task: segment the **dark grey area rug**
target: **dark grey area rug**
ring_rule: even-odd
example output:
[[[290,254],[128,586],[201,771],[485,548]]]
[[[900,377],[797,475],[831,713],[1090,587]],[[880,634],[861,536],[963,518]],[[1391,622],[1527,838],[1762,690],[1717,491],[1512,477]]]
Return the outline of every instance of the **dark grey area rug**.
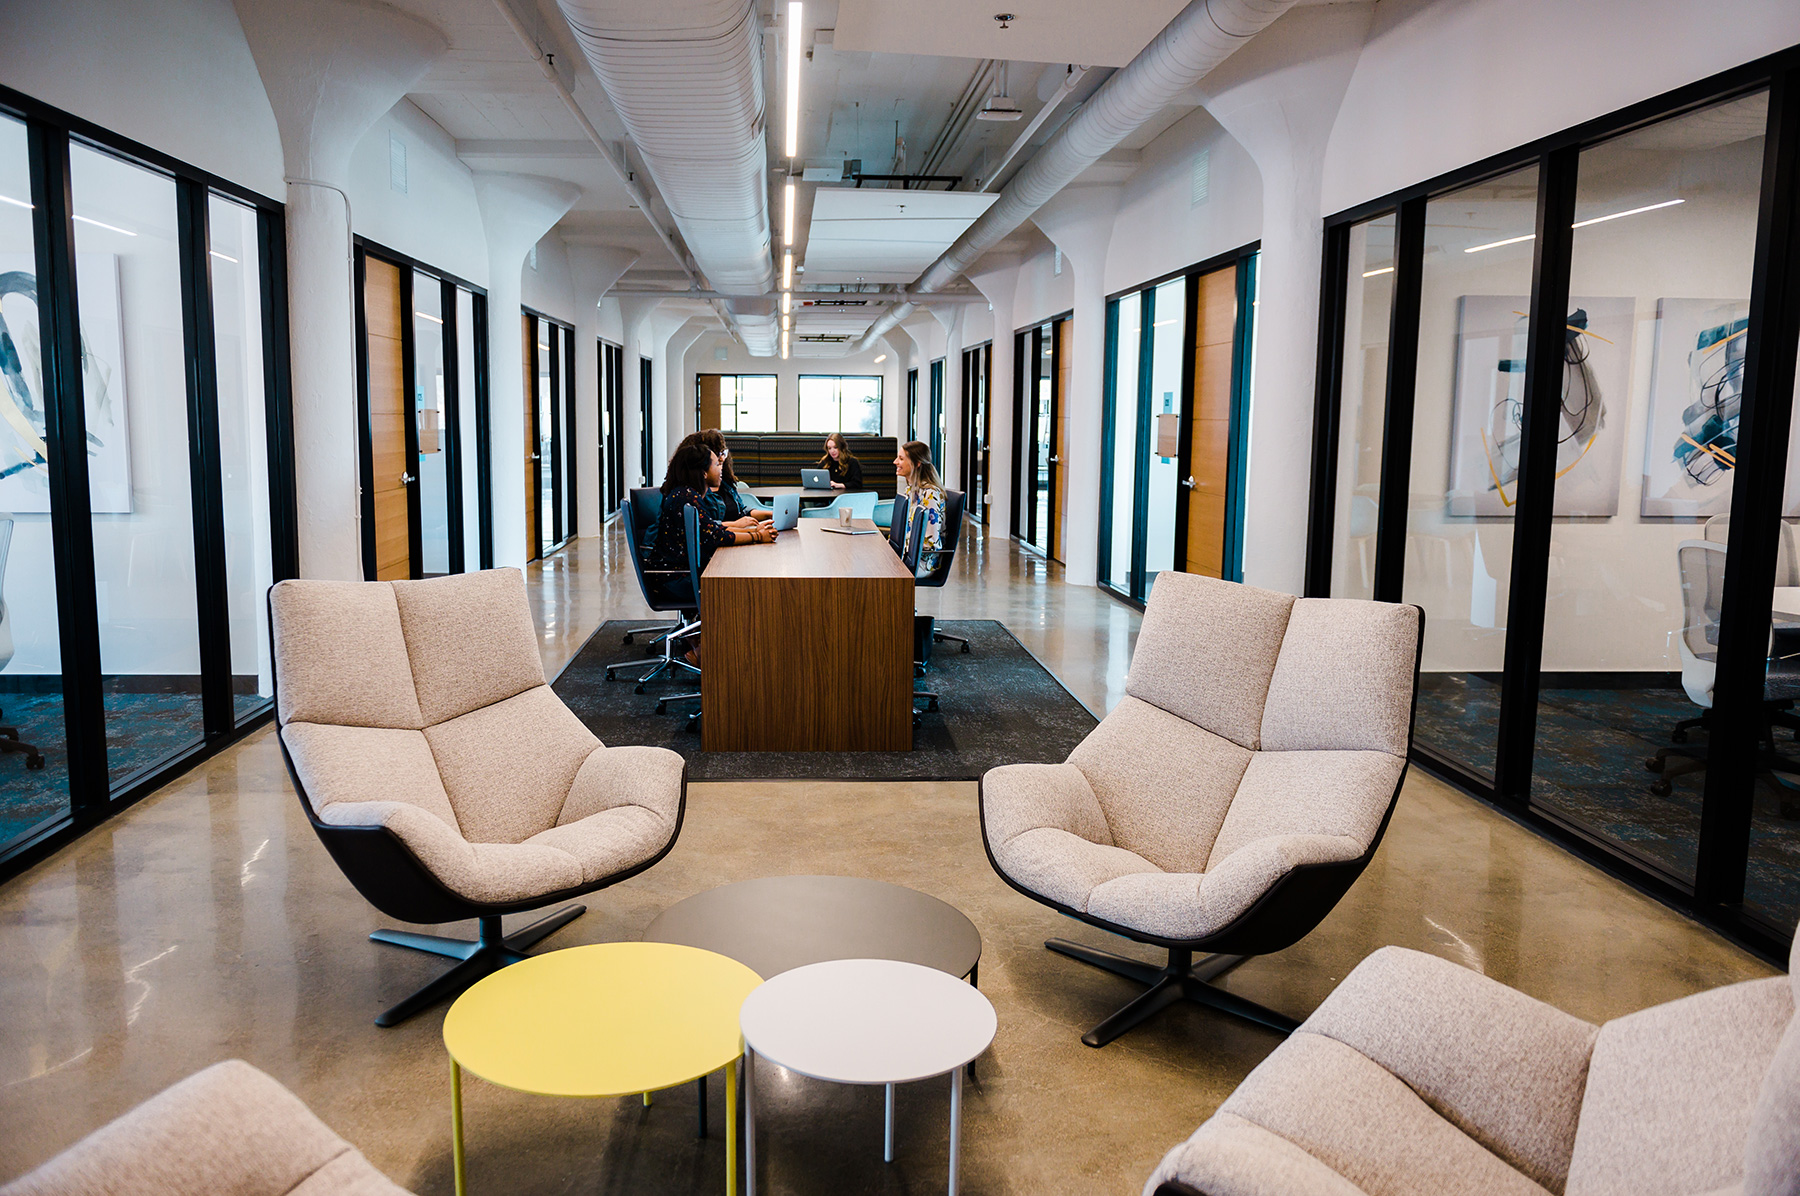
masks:
[[[965,655],[953,644],[936,644],[927,675],[915,682],[916,688],[939,694],[940,710],[921,714],[911,752],[704,752],[684,713],[696,704],[682,703],[663,715],[654,713],[659,697],[693,691],[692,680],[658,678],[637,695],[630,670],[620,670],[618,681],[605,681],[605,666],[643,654],[644,646],[622,644],[623,633],[657,624],[617,620],[603,623],[552,685],[557,694],[606,745],[660,745],[687,758],[691,780],[823,779],[832,780],[975,780],[992,767],[1016,762],[1060,762],[1096,725],[1096,719],[999,621],[939,621],[940,630],[969,639],[971,651]]]

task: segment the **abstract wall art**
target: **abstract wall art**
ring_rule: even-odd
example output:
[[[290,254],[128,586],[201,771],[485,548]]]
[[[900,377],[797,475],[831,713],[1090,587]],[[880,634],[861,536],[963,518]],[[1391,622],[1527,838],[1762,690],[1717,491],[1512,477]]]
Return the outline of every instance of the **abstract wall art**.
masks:
[[[1728,511],[1735,468],[1749,309],[1747,300],[1663,298],[1658,300],[1644,459],[1641,515],[1645,517],[1701,519]]]
[[[1464,296],[1459,299],[1455,393],[1447,515],[1455,517],[1509,517],[1517,500],[1529,300],[1522,296]],[[1573,297],[1566,320],[1554,511],[1556,517],[1603,517],[1617,515],[1632,345],[1634,300],[1614,297]]]
[[[47,413],[42,388],[35,262],[28,254],[0,254],[0,512],[47,513],[50,508],[46,453]],[[76,286],[81,310],[81,345],[91,502],[93,513],[129,513],[133,510],[127,411],[123,365],[118,258],[109,254],[78,254]]]

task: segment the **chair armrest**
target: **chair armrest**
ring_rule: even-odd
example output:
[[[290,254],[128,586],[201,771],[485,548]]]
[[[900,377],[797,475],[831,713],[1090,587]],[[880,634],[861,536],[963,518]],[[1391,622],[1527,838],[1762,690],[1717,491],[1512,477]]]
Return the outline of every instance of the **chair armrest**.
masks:
[[[1407,1084],[1435,1111],[1521,1173],[1552,1191],[1561,1191],[1566,1180],[1597,1027],[1476,972],[1431,955],[1396,947],[1383,947],[1360,963],[1300,1027],[1351,1047]]]
[[[360,1196],[404,1194],[278,1082],[241,1060],[215,1064],[140,1104],[1,1191],[8,1196],[49,1196],[77,1192],[231,1193],[235,1196],[285,1196],[305,1183],[310,1193],[353,1192]]]
[[[1366,1196],[1363,1190],[1294,1143],[1254,1123],[1228,1113],[1220,1113],[1203,1123],[1189,1139],[1170,1149],[1146,1183],[1143,1196]]]
[[[1027,831],[1044,828],[1061,830],[1098,845],[1114,845],[1098,800],[1084,774],[1072,764],[1030,764],[1005,765],[991,770],[982,777],[980,798],[983,833],[991,845],[1001,846]]]

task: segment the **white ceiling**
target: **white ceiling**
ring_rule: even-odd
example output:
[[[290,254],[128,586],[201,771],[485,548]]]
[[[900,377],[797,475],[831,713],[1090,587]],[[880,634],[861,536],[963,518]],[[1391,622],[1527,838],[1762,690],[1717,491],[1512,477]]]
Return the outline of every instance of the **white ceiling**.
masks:
[[[807,284],[846,283],[911,283],[998,198],[993,195],[963,192],[821,188],[815,191],[804,259]]]

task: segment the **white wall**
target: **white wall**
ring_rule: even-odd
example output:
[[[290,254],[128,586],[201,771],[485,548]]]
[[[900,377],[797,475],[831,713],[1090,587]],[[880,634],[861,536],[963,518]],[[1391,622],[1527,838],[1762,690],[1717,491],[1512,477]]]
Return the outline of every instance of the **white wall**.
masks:
[[[483,288],[488,284],[488,253],[470,171],[455,155],[454,140],[409,101],[402,100],[359,141],[351,158],[349,187],[356,234]],[[406,148],[406,191],[394,188],[390,168],[391,144],[396,140]]]
[[[230,0],[57,0],[37,3],[16,1],[0,5],[0,80],[10,87],[275,199],[285,196],[282,154],[274,115]]]
[[[535,268],[528,257],[522,271],[522,301],[524,305],[552,317],[573,324],[577,315],[571,282],[570,265],[566,249],[560,236],[552,231],[537,243]]]
[[[861,354],[827,358],[791,357],[787,359],[753,356],[723,331],[703,333],[685,352],[683,366],[684,383],[679,424],[682,436],[697,430],[696,419],[697,375],[703,373],[777,375],[777,432],[799,431],[798,377],[803,374],[879,375],[882,379],[883,425],[885,429],[904,403],[904,374],[898,354],[883,346]],[[886,354],[887,360],[877,366],[873,358]],[[717,355],[721,348],[727,354],[722,361]],[[904,429],[903,414],[899,424]]]

